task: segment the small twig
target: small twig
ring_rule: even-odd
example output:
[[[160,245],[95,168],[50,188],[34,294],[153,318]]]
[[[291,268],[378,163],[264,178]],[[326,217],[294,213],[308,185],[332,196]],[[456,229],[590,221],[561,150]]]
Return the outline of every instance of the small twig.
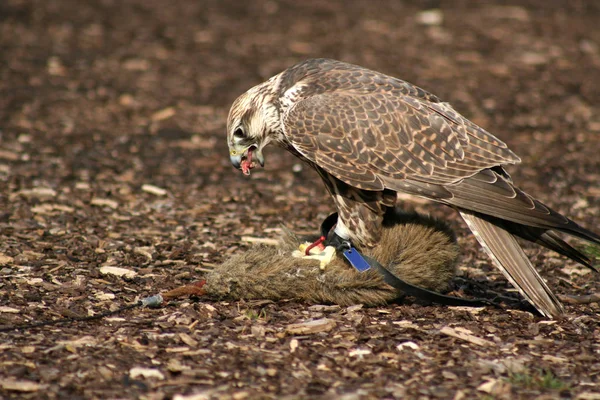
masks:
[[[200,296],[205,294],[205,292],[202,288],[206,282],[205,280],[202,280],[193,284],[182,286],[166,292],[162,293],[162,297],[166,300],[172,299],[185,296],[194,295]]]

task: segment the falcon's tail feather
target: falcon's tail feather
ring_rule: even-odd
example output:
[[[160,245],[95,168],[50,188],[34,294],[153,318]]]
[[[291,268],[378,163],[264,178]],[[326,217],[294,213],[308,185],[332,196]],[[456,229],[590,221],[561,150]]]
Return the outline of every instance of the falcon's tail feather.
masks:
[[[522,238],[541,245],[591,269],[596,272],[600,272],[593,264],[592,260],[585,254],[572,246],[559,237],[556,232],[549,230],[544,230],[531,227],[527,227],[522,225],[509,223],[507,229],[510,232]]]
[[[509,231],[486,220],[474,214],[463,211],[459,212],[484,249],[507,278],[534,307],[542,314],[547,317],[554,318],[559,317],[564,311],[561,303],[548,287],[531,263],[513,235]]]
[[[480,217],[495,225],[503,228],[512,234],[521,238],[543,246],[560,254],[597,272],[599,272],[594,266],[592,260],[585,254],[573,247],[562,239],[555,231],[547,229],[528,226],[489,216],[484,216],[480,215]],[[572,232],[565,232],[569,234]]]

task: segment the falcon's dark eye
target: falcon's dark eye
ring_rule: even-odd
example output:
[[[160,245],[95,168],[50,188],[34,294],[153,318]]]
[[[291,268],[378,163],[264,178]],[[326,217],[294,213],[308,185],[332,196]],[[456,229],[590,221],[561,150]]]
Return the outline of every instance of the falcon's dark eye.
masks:
[[[236,138],[243,139],[246,137],[244,132],[242,128],[240,127],[239,127],[234,131],[233,136]]]

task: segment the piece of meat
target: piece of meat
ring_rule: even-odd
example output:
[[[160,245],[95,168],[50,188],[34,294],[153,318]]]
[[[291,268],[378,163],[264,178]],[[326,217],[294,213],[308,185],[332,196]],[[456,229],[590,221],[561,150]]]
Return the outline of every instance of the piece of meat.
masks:
[[[255,163],[252,162],[252,153],[253,149],[252,148],[248,150],[246,158],[242,160],[241,164],[241,168],[244,175],[250,175],[250,170],[255,167]]]

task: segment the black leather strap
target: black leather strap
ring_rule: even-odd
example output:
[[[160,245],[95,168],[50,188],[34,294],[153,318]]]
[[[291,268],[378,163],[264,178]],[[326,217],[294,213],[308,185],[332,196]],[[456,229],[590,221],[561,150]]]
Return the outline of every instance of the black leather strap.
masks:
[[[363,255],[363,256],[369,263],[373,267],[383,276],[385,282],[391,286],[407,295],[409,295],[422,300],[450,306],[467,306],[472,307],[497,306],[493,303],[484,299],[467,299],[445,295],[414,285],[399,278],[373,258]]]
[[[465,299],[441,294],[409,283],[401,279],[373,258],[361,254],[364,259],[383,276],[385,282],[389,285],[400,291],[404,294],[412,296],[421,300],[451,306],[466,306],[470,307],[497,306],[499,305],[484,299]],[[324,244],[335,247],[339,252],[349,248],[349,243],[340,237],[334,232],[331,236]],[[329,237],[329,232],[337,222],[338,217],[338,213],[333,213],[326,218],[321,225],[321,233],[325,238]]]

